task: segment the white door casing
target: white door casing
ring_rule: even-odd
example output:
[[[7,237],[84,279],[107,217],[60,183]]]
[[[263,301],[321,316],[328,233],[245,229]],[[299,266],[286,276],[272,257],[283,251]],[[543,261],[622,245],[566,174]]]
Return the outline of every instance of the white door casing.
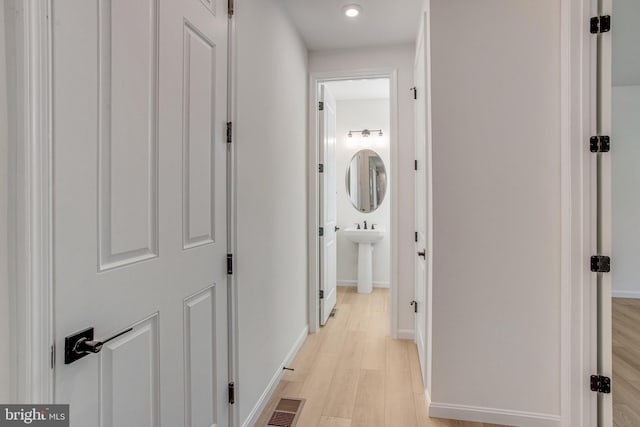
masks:
[[[320,151],[320,163],[324,166],[320,178],[320,225],[323,229],[323,234],[320,238],[320,291],[324,294],[320,302],[320,324],[325,325],[336,303],[337,261],[337,249],[336,228],[337,224],[336,195],[336,163],[335,159],[336,141],[336,100],[325,85],[320,85],[320,97],[323,107],[319,109]]]
[[[75,427],[108,426],[228,426],[227,281],[225,263],[227,247],[226,190],[227,26],[226,2],[210,0],[101,0],[53,0],[52,5],[52,84],[54,254],[56,370],[55,401],[71,404],[71,425]],[[88,327],[94,327],[96,338],[102,340],[129,328],[133,330],[104,345],[102,351],[65,365],[64,338]]]
[[[613,32],[605,32],[597,35],[597,77],[598,81],[597,100],[599,105],[597,109],[596,128],[597,135],[611,135],[613,120],[612,114],[613,46]],[[597,374],[613,379],[612,328],[612,275],[608,273],[597,273],[597,311],[598,315],[597,340],[598,344],[597,353]],[[612,257],[612,252],[612,167],[611,156],[609,152],[597,154],[597,196],[597,254]],[[598,427],[610,427],[614,425],[613,406],[613,393],[598,393]],[[614,19],[613,0],[598,0],[598,16],[613,15]],[[614,394],[616,385],[612,383],[612,389]]]
[[[425,23],[424,16],[417,41],[416,54],[414,68],[415,90],[414,95],[415,99],[415,153],[417,164],[415,172],[415,207],[416,237],[415,250],[416,254],[415,271],[415,279],[414,308],[416,312],[415,319],[415,338],[422,372],[423,384],[427,385],[427,318],[428,302],[427,297],[428,265],[427,258],[432,254],[427,250],[428,244],[427,224],[428,218],[428,187],[427,183],[428,175],[427,138],[427,111],[426,76]]]

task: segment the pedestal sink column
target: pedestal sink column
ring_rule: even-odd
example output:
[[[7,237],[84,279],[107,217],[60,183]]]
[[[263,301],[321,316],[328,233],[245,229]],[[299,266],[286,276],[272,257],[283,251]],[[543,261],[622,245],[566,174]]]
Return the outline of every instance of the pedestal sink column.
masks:
[[[374,244],[383,239],[385,231],[382,229],[347,229],[343,231],[345,237],[358,245],[358,277],[357,292],[367,294],[372,292],[373,288],[373,274],[372,257]]]
[[[372,292],[373,286],[373,282],[372,278],[373,274],[372,261],[373,245],[370,243],[359,242],[358,271],[358,275],[357,292],[363,294],[368,294]]]

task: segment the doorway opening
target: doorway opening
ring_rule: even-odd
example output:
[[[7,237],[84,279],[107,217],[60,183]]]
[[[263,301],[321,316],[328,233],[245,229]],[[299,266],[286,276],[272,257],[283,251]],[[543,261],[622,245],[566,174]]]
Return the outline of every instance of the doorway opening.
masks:
[[[397,265],[395,166],[397,150],[395,71],[312,76],[310,97],[313,103],[310,131],[310,176],[310,299],[309,321],[311,333],[329,323],[333,315],[341,317],[341,304],[345,315],[349,305],[344,301],[367,300],[363,305],[370,309],[369,300],[385,308],[377,316],[385,318],[385,328],[392,337],[397,337],[396,313],[397,309]]]

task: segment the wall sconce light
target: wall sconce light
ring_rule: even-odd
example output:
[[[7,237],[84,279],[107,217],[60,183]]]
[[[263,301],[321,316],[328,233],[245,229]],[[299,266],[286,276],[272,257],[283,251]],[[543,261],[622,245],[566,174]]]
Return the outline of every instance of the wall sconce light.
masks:
[[[378,136],[383,136],[383,132],[381,129],[373,130],[372,130],[365,129],[360,131],[356,130],[349,130],[347,136],[351,138],[354,135],[351,133],[359,133],[364,137],[369,137],[372,131],[373,132],[378,132]]]

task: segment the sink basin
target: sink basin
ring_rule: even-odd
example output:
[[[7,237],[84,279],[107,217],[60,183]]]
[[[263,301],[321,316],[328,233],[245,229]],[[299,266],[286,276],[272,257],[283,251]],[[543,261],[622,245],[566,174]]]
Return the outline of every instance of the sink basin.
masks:
[[[343,234],[350,240],[355,243],[375,243],[383,239],[386,230],[380,229],[359,229],[349,228],[344,230]]]
[[[373,265],[372,261],[373,245],[383,239],[385,233],[385,229],[360,229],[348,228],[342,232],[345,237],[358,245],[358,275],[357,292],[367,294],[372,292],[373,288]]]

